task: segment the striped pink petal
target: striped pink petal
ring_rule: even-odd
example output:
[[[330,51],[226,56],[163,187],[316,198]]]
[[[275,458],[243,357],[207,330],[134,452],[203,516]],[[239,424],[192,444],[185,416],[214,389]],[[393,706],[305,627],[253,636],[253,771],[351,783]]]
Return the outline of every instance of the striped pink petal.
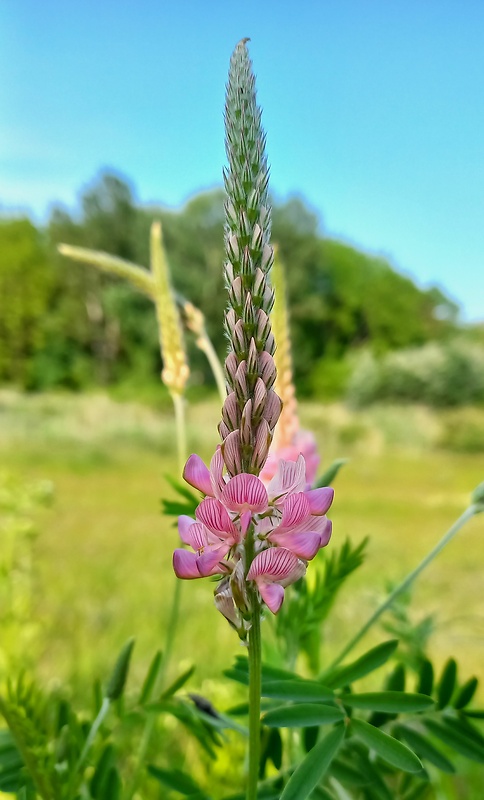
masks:
[[[275,614],[279,611],[284,599],[284,589],[281,585],[273,583],[265,583],[261,582],[258,586],[261,597],[269,609]]]
[[[280,505],[282,501],[287,494],[304,491],[306,487],[306,481],[305,474],[306,470],[304,457],[300,454],[296,462],[290,461],[280,460],[278,466],[276,473],[270,482],[267,488],[269,499],[273,500],[275,505]]]
[[[267,538],[273,543],[289,550],[298,557],[307,560],[312,560],[322,546],[320,534],[315,532],[305,532],[303,533],[273,533]]]
[[[251,580],[267,582],[267,581],[281,583],[281,585],[288,585],[294,582],[304,575],[306,569],[304,564],[290,551],[281,547],[277,547],[264,550],[255,557],[251,565],[247,576],[247,580]]]
[[[208,469],[200,457],[196,454],[191,454],[187,461],[183,473],[183,477],[186,482],[206,495],[213,495],[210,473]]]
[[[231,478],[225,486],[222,493],[222,501],[225,507],[232,511],[242,512],[249,510],[253,512],[261,512],[266,510],[268,506],[268,499],[267,492],[262,482],[254,475],[246,473],[242,473]]]
[[[289,528],[293,528],[310,515],[310,504],[306,494],[302,492],[288,495],[284,502],[281,524],[281,528],[287,529]]]
[[[200,578],[201,576],[197,566],[197,561],[198,557],[195,553],[181,549],[175,549],[173,556],[173,568],[178,578],[187,579],[191,579]]]
[[[308,500],[311,514],[316,515],[324,515],[329,509],[333,501],[334,495],[334,489],[330,487],[324,487],[304,492]]]
[[[207,497],[201,502],[197,508],[196,513],[197,520],[202,523],[211,531],[218,534],[224,538],[223,534],[233,535],[238,533],[237,529],[233,523],[227,511],[221,502],[211,497]]]
[[[211,494],[220,500],[222,491],[225,485],[225,480],[223,476],[223,472],[224,462],[220,445],[218,446],[211,460],[210,467],[210,475],[212,491]]]

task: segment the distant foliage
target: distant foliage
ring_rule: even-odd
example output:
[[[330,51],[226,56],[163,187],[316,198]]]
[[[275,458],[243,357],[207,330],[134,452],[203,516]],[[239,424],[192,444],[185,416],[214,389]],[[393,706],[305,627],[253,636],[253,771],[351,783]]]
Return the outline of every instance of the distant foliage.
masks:
[[[422,402],[439,407],[450,407],[484,402],[484,348],[467,342],[454,341],[448,344],[429,343],[422,347],[390,353],[379,359],[367,352],[360,360],[349,383],[348,394],[350,400],[357,406],[363,406],[380,401],[411,402]]]
[[[205,314],[208,333],[221,356],[227,351],[217,299],[223,295],[223,191],[217,190],[195,196],[180,210],[138,206],[131,185],[115,174],[103,173],[83,191],[75,215],[62,208],[53,209],[45,236],[28,220],[4,220],[0,227],[0,294],[2,310],[0,317],[0,380],[37,390],[60,386],[76,389],[89,385],[112,385],[129,381],[138,385],[158,381],[161,367],[155,317],[150,301],[116,279],[84,265],[75,264],[58,255],[55,247],[61,242],[105,251],[146,267],[149,262],[149,229],[154,218],[161,219],[175,289],[196,304]],[[281,258],[286,267],[296,377],[301,391],[312,395],[341,396],[349,374],[344,358],[356,346],[367,345],[376,353],[418,345],[447,336],[456,326],[457,307],[436,288],[423,291],[381,258],[367,255],[345,244],[321,236],[318,218],[297,196],[273,207],[273,240],[278,243]],[[193,384],[210,384],[212,379],[203,355],[193,346],[190,352]]]

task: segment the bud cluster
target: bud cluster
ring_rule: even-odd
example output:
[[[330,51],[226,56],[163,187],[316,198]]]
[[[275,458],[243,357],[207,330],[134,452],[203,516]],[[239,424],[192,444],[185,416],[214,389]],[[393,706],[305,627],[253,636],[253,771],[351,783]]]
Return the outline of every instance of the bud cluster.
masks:
[[[265,152],[265,137],[261,125],[261,112],[256,102],[255,81],[245,39],[236,46],[231,59],[225,105],[226,149],[229,165],[224,174],[225,186],[227,192],[225,236],[226,260],[224,267],[229,303],[225,318],[225,328],[230,344],[225,366],[228,394],[222,410],[222,420],[219,426],[224,460],[229,474],[234,475],[244,472],[258,474],[266,461],[273,435],[274,428],[281,412],[281,401],[273,389],[276,376],[274,360],[275,343],[269,316],[275,299],[268,275],[274,259],[273,249],[270,244],[271,217],[267,194],[269,172]]]

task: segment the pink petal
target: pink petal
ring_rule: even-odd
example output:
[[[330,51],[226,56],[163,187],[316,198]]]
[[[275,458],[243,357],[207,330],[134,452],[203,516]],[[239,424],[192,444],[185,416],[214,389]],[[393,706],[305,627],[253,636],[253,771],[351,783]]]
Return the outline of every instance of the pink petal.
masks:
[[[305,461],[303,456],[299,455],[296,462],[281,460],[279,462],[277,471],[274,477],[270,482],[267,488],[269,498],[274,500],[277,506],[279,499],[290,493],[301,492],[306,488],[305,467]]]
[[[178,519],[178,529],[181,540],[186,544],[190,544],[191,546],[191,541],[189,537],[189,530],[191,526],[195,524],[195,520],[187,515],[181,515]]]
[[[197,520],[203,523],[209,530],[226,538],[223,534],[236,534],[237,530],[224,506],[217,500],[211,497],[207,497],[201,502],[197,508],[196,513]]]
[[[310,515],[310,504],[306,494],[302,492],[298,492],[287,496],[284,503],[281,524],[281,528],[293,528],[303,520]]]
[[[252,519],[252,511],[247,511],[242,513],[240,517],[240,522],[242,535],[245,536],[248,528],[251,523]]]
[[[268,503],[268,499],[267,492],[263,484],[257,476],[246,473],[242,473],[231,478],[225,486],[222,493],[222,501],[225,507],[233,511],[240,511],[249,509],[253,512],[261,512],[267,509]]]
[[[288,550],[281,547],[275,547],[263,551],[254,558],[247,575],[247,580],[263,580],[264,582],[271,581],[283,583],[287,585],[299,579],[305,572],[305,567],[295,555]]]
[[[268,538],[271,542],[289,550],[300,558],[307,560],[311,560],[316,554],[322,546],[320,534],[315,532],[303,533],[273,533]]]
[[[327,531],[328,519],[324,516],[318,516],[310,515],[299,523],[293,530],[292,532],[316,532],[322,535]]]
[[[324,530],[320,531],[320,548],[325,546],[329,543],[332,533],[332,522],[325,517],[325,526]]]
[[[333,501],[334,495],[334,489],[330,487],[324,487],[304,492],[308,500],[311,514],[316,515],[324,515],[329,509]]]
[[[176,576],[183,579],[191,579],[200,578],[201,576],[197,566],[197,556],[195,553],[181,549],[175,549],[173,556],[173,566]]]
[[[205,577],[227,571],[220,562],[230,549],[230,545],[224,545],[214,550],[208,550],[197,558],[197,567],[201,576]]]
[[[278,612],[284,599],[284,588],[277,584],[260,582],[258,586],[261,597],[270,610],[275,614]]]
[[[224,462],[221,447],[218,446],[211,460],[210,467],[210,475],[212,491],[211,494],[220,500],[221,494],[225,484],[225,480],[223,476],[223,472]]]
[[[206,495],[211,495],[213,494],[210,476],[210,472],[200,457],[196,454],[192,454],[187,461],[183,473],[183,477],[186,482]]]

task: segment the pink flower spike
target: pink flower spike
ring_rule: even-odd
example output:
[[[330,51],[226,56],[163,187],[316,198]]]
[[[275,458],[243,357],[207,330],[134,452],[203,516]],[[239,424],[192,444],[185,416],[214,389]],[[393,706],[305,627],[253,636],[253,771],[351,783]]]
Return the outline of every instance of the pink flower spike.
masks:
[[[272,533],[268,538],[271,542],[281,547],[288,549],[298,557],[307,560],[312,560],[322,546],[321,541],[321,535],[316,532],[305,532],[303,533]]]
[[[255,513],[265,511],[268,506],[268,497],[266,489],[257,476],[247,473],[243,473],[233,476],[224,487],[221,500],[225,507],[232,511],[241,512],[250,511]]]
[[[267,490],[269,498],[273,500],[275,505],[281,505],[286,495],[298,492],[302,492],[306,487],[306,479],[305,475],[306,471],[305,461],[303,456],[299,454],[297,462],[280,460],[278,466],[276,473],[268,485]]]
[[[205,525],[211,531],[217,534],[223,538],[227,538],[227,536],[233,536],[239,534],[227,511],[221,502],[211,497],[207,497],[201,502],[197,508],[196,513],[197,520]]]
[[[197,566],[197,560],[198,558],[196,554],[182,549],[175,549],[173,556],[173,568],[178,578],[185,579],[193,579],[200,578],[201,576]]]
[[[196,454],[191,454],[187,461],[183,473],[183,477],[185,481],[205,495],[213,495],[210,473],[208,469],[200,457]]]
[[[309,502],[310,512],[311,514],[319,516],[326,514],[332,504],[334,496],[334,489],[330,487],[324,487],[305,492],[305,495]]]

